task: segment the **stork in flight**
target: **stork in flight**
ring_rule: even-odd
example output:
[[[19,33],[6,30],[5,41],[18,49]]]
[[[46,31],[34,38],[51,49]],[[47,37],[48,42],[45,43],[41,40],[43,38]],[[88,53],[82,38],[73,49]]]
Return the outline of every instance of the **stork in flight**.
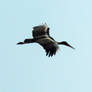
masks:
[[[46,56],[50,56],[48,57],[55,55],[59,47],[58,45],[64,45],[72,48],[73,49],[75,48],[73,47],[66,42],[66,41],[59,42],[55,41],[50,35],[49,32],[50,28],[46,25],[48,24],[43,24],[38,26],[33,27],[32,36],[34,37],[31,39],[26,39],[22,42],[16,43],[19,45],[27,44],[32,43],[37,43],[41,45],[45,50],[46,52]]]

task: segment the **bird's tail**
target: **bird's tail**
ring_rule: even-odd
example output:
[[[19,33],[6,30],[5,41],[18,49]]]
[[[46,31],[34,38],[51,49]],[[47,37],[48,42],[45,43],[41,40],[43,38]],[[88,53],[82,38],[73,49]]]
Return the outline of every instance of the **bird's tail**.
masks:
[[[19,45],[31,43],[35,42],[35,40],[33,39],[25,39],[24,42],[18,42],[17,45]]]

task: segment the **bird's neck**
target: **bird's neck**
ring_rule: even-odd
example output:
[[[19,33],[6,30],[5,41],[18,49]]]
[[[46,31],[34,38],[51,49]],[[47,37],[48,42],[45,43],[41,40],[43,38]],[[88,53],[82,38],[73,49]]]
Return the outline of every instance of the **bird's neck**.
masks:
[[[57,42],[60,46],[61,44],[64,45],[66,44],[63,42]]]

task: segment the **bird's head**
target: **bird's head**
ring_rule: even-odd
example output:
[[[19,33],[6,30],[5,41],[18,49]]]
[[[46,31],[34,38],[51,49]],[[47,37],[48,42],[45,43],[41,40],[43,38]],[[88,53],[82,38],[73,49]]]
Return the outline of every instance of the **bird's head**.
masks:
[[[58,44],[64,45],[69,47],[73,49],[76,49],[73,47],[65,41],[61,41],[63,42],[58,42]]]

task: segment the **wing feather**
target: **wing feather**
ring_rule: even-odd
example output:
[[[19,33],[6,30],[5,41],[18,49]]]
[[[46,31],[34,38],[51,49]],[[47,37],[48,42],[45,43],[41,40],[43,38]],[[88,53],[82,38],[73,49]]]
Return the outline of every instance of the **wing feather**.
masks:
[[[33,32],[32,30],[33,36],[35,38],[45,35],[49,35],[49,27],[45,24],[43,25],[41,25],[33,27]]]
[[[44,48],[46,52],[46,57],[48,54],[49,57],[55,55],[59,47],[58,47],[57,43],[50,38],[49,37],[47,38],[40,39],[36,42],[38,43]]]

